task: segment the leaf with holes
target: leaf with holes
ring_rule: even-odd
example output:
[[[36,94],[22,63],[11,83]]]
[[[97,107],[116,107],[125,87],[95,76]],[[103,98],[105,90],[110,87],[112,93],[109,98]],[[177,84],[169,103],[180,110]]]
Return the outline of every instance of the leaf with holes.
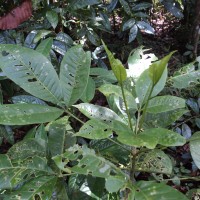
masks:
[[[135,196],[135,200],[160,200],[158,199],[167,200],[176,200],[174,199],[188,200],[186,196],[180,192],[174,189],[170,186],[166,185],[163,183],[156,183],[152,181],[138,181],[134,186],[136,190]]]
[[[64,150],[64,148],[71,146],[76,143],[76,137],[74,137],[73,133],[72,128],[69,123],[68,118],[66,116],[62,118],[52,122],[48,125],[48,145],[49,151],[50,151],[52,156],[59,155],[57,154],[62,154]],[[69,144],[70,142],[70,146]]]
[[[120,84],[122,84],[122,82],[126,80],[127,76],[126,71],[120,60],[114,58],[113,54],[111,53],[103,41],[102,41],[104,48],[108,56],[111,67],[113,72],[117,79]]]
[[[68,106],[70,106],[76,102],[82,95],[87,86],[89,75],[91,60],[91,56],[89,52],[85,52],[82,48],[81,46],[77,46],[70,48],[65,55],[61,63],[60,72],[60,80],[63,92],[65,104]]]
[[[47,58],[38,52],[31,49],[26,48],[15,45],[7,44],[5,45],[0,45],[0,67],[6,76],[17,84],[26,91],[34,96],[39,98],[56,104],[59,103],[62,98],[62,92],[57,74],[52,65]]]
[[[53,159],[58,167],[62,170],[66,172],[72,171],[73,172],[79,174],[87,175],[89,174],[95,177],[99,177],[103,178],[113,177],[120,178],[120,183],[122,187],[125,185],[127,176],[117,167],[109,161],[104,159],[104,158],[97,155],[94,150],[88,148],[84,145],[81,147],[77,145],[76,145],[72,147],[68,148],[64,154],[53,157]],[[76,161],[77,164],[71,167],[67,166],[68,161]],[[111,178],[109,180],[110,184],[112,184]],[[113,179],[113,183],[115,182],[116,184],[116,179]]]
[[[123,122],[123,121],[115,112],[108,108],[95,105],[87,103],[80,103],[82,104],[74,105],[74,107],[78,108],[80,112],[81,112],[86,116],[91,119],[95,119],[103,121],[106,123],[110,124],[114,120],[120,121]]]
[[[7,153],[8,155],[12,160],[12,161],[23,160],[30,157],[36,156],[36,155],[41,157],[45,157],[46,155],[46,144],[44,140],[39,140],[32,138],[28,138],[30,139],[25,139],[17,143],[10,148]]]
[[[111,134],[112,136],[112,131],[107,124],[104,123],[100,121],[92,119],[92,120],[87,121],[81,128],[78,133],[74,134],[77,136],[78,136],[90,139],[101,139],[108,138]]]
[[[142,152],[137,155],[136,159],[136,163],[135,170],[138,171],[152,173],[172,174],[172,163],[170,159],[163,151],[156,149],[149,152]]]
[[[176,52],[175,51],[171,52],[171,53],[160,60],[157,61],[151,64],[149,68],[149,76],[153,82],[154,87],[155,86],[161,78],[167,66],[168,62],[172,55],[173,54]]]
[[[11,189],[24,182],[25,181],[32,179],[33,177],[37,177],[43,175],[52,175],[55,173],[47,166],[47,162],[46,158],[44,158],[36,156],[31,157],[24,160],[20,160],[16,163],[11,160],[6,154],[2,154],[4,155],[0,155],[0,176],[1,180],[5,180],[0,182],[0,190],[7,189]]]
[[[199,169],[200,169],[200,154],[199,150],[200,144],[200,131],[199,131],[195,133],[194,133],[190,139],[190,151],[195,164],[196,164]]]
[[[62,110],[55,107],[46,106],[37,104],[3,104],[5,105],[0,105],[0,113],[1,111],[0,120],[0,124],[9,125],[23,125],[28,124],[45,123],[57,119],[63,112]]]
[[[54,176],[41,176],[37,178],[35,178],[27,183],[21,187],[16,191],[13,192],[9,195],[5,195],[5,198],[8,200],[18,199],[31,200],[38,198],[41,200],[44,200],[51,199],[52,196],[54,191],[54,188],[58,178]]]
[[[147,109],[146,111],[150,113],[158,113],[165,112],[185,107],[185,100],[179,97],[167,95],[165,96],[159,96],[155,97],[148,102]]]

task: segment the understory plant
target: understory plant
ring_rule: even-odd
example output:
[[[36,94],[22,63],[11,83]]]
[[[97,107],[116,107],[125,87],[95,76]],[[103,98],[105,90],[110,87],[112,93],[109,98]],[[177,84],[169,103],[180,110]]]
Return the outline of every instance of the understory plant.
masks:
[[[167,154],[167,149],[182,146],[188,141],[181,135],[169,129],[168,126],[180,118],[187,110],[185,106],[185,100],[179,97],[167,95],[163,96],[157,95],[164,89],[167,79],[167,64],[174,51],[160,60],[152,54],[144,55],[141,47],[131,53],[128,60],[128,69],[125,69],[121,62],[115,58],[103,42],[103,45],[109,59],[112,71],[95,68],[91,68],[91,52],[85,52],[81,46],[77,45],[68,49],[61,62],[58,74],[49,60],[46,48],[48,39],[35,50],[12,44],[0,45],[0,66],[4,79],[10,79],[24,90],[23,95],[19,95],[12,98],[12,104],[0,104],[0,125],[5,126],[21,126],[33,124],[32,128],[27,132],[23,140],[13,145],[6,154],[0,154],[0,198],[7,200],[12,199],[35,200],[60,199],[64,200],[71,199],[120,199],[139,200],[150,199],[154,200],[187,199],[185,195],[167,184],[169,180],[173,180],[173,158]],[[98,90],[107,97],[108,107],[91,104],[88,99],[96,84]],[[199,131],[189,140],[195,163],[199,161],[198,147]],[[89,119],[85,122],[77,116],[77,109]],[[81,127],[73,127],[72,119],[76,121]],[[139,178],[143,174],[147,174],[143,178]],[[100,75],[101,82],[97,81]]]

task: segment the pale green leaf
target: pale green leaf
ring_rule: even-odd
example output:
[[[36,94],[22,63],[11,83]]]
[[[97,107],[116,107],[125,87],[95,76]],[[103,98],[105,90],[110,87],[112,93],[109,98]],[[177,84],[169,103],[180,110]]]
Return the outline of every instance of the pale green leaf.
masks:
[[[185,100],[179,97],[167,95],[165,96],[159,96],[155,97],[148,102],[147,110],[146,111],[150,113],[158,113],[165,112],[185,107]]]
[[[108,108],[95,105],[87,103],[80,103],[82,104],[74,105],[74,107],[78,108],[80,112],[81,112],[86,116],[91,119],[95,119],[103,121],[106,123],[110,123],[114,120],[120,121],[123,122],[123,121],[115,112]]]
[[[16,45],[7,44],[5,45],[0,45],[0,67],[6,76],[17,84],[26,91],[34,96],[39,98],[56,104],[60,102],[63,97],[58,77],[54,68],[47,58],[38,52],[28,48],[21,47]]]
[[[108,138],[111,134],[112,136],[112,131],[108,125],[98,120],[96,120],[92,119],[92,120],[87,121],[81,128],[78,133],[74,134],[77,136],[78,136],[90,139],[101,139]]]
[[[149,181],[140,181],[135,184],[136,191],[135,196],[135,200],[173,200],[177,200],[179,199],[184,200],[188,200],[186,196],[180,192],[174,189],[170,186],[166,185],[163,183],[157,183]]]
[[[168,62],[171,57],[174,52],[175,54],[175,51],[171,52],[171,53],[160,60],[157,61],[152,64],[151,65],[149,68],[149,75],[152,81],[153,81],[153,85],[155,86],[161,78],[163,73],[164,73],[164,71],[167,66]]]
[[[57,119],[63,112],[64,111],[55,107],[46,106],[37,104],[3,104],[5,105],[0,105],[0,113],[1,111],[0,120],[0,124],[9,125],[23,125],[28,124],[45,123]]]
[[[196,132],[195,132],[190,139],[190,151],[195,164],[196,164],[196,165],[200,170],[200,150],[199,152],[200,146],[200,131]]]
[[[82,48],[81,46],[77,46],[70,48],[65,55],[61,63],[60,72],[60,79],[64,97],[65,105],[70,106],[76,102],[82,95],[87,86],[89,75],[91,60],[91,56],[89,52],[85,52]]]
[[[127,76],[126,71],[120,60],[114,58],[113,54],[111,53],[103,41],[102,41],[104,48],[108,56],[111,67],[113,72],[117,79],[120,84],[122,84],[122,82],[126,80]]]
[[[120,86],[109,84],[104,84],[97,89],[101,92],[107,97],[112,94],[114,94],[119,97],[123,98],[122,92]],[[133,96],[128,90],[124,89],[126,99],[128,106],[128,108],[137,109],[137,105]]]
[[[138,171],[146,172],[151,173],[172,174],[172,163],[170,159],[163,151],[156,149],[148,152],[142,152],[137,155],[136,160],[135,170]]]
[[[118,192],[122,187],[123,189],[124,184],[124,180],[121,176],[117,177],[119,176],[108,176],[110,177],[106,178],[106,181],[105,186],[107,191],[111,193],[116,192]]]
[[[138,80],[136,82],[136,92],[140,106],[142,107],[143,104],[146,103],[146,102],[148,98],[156,96],[158,93],[162,91],[165,85],[167,78],[167,69],[166,67],[162,75],[162,76],[158,82],[154,87],[153,84],[153,83],[148,74],[148,69],[143,72],[140,76]],[[151,95],[150,96],[151,89],[152,91]]]

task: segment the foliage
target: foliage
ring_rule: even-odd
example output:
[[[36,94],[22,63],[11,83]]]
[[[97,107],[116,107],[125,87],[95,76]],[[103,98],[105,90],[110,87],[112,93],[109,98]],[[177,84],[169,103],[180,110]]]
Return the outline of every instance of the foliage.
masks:
[[[21,25],[24,31],[13,30],[0,32],[0,81],[1,85],[0,102],[0,142],[7,141],[12,145],[6,153],[0,155],[0,177],[2,181],[0,185],[0,199],[46,199],[103,199],[126,199],[131,200],[156,199],[187,199],[199,191],[189,190],[185,196],[179,187],[182,179],[190,180],[187,170],[176,158],[175,152],[187,147],[191,153],[190,159],[193,163],[194,168],[200,169],[199,148],[200,132],[195,129],[200,127],[200,99],[190,98],[185,95],[173,95],[167,91],[174,90],[180,92],[190,90],[192,86],[198,93],[199,75],[199,57],[193,62],[186,65],[169,77],[167,64],[175,52],[171,53],[159,60],[154,54],[146,52],[142,46],[134,49],[128,56],[126,69],[123,63],[110,49],[112,45],[108,46],[100,39],[105,39],[108,34],[112,34],[112,26],[110,19],[117,14],[124,17],[119,32],[126,36],[126,31],[129,35],[128,43],[140,38],[142,32],[153,34],[154,30],[148,22],[148,10],[157,3],[137,2],[123,0],[101,1],[97,0],[87,1],[64,1],[52,2],[33,0],[33,4],[36,14],[28,22]],[[161,1],[174,15],[182,16],[180,12],[181,3]],[[96,94],[104,96],[106,100],[106,105],[93,100]],[[21,129],[26,136],[15,143],[15,136]],[[106,56],[112,70],[102,61]],[[93,52],[87,51],[88,47],[95,48]],[[192,129],[188,121],[194,125]]]

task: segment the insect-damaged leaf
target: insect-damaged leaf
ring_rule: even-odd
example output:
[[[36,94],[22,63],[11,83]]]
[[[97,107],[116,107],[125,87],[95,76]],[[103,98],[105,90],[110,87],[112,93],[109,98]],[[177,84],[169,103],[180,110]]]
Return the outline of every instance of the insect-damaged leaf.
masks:
[[[59,103],[62,98],[62,92],[59,81],[58,77],[54,68],[47,58],[40,53],[31,49],[23,47],[16,45],[7,44],[5,45],[0,45],[0,67],[6,76],[17,84],[26,91],[34,96],[49,102],[55,103]]]
[[[91,55],[89,52],[85,52],[82,48],[81,46],[77,46],[70,48],[65,55],[61,63],[60,74],[60,80],[63,92],[65,104],[68,106],[70,106],[78,100],[82,95],[87,86],[89,75],[91,60]]]
[[[46,106],[37,104],[3,104],[5,105],[0,105],[0,114],[1,112],[0,119],[0,124],[9,125],[21,125],[30,124],[43,123],[47,122],[52,121],[59,117],[63,112],[62,110],[55,107]]]

